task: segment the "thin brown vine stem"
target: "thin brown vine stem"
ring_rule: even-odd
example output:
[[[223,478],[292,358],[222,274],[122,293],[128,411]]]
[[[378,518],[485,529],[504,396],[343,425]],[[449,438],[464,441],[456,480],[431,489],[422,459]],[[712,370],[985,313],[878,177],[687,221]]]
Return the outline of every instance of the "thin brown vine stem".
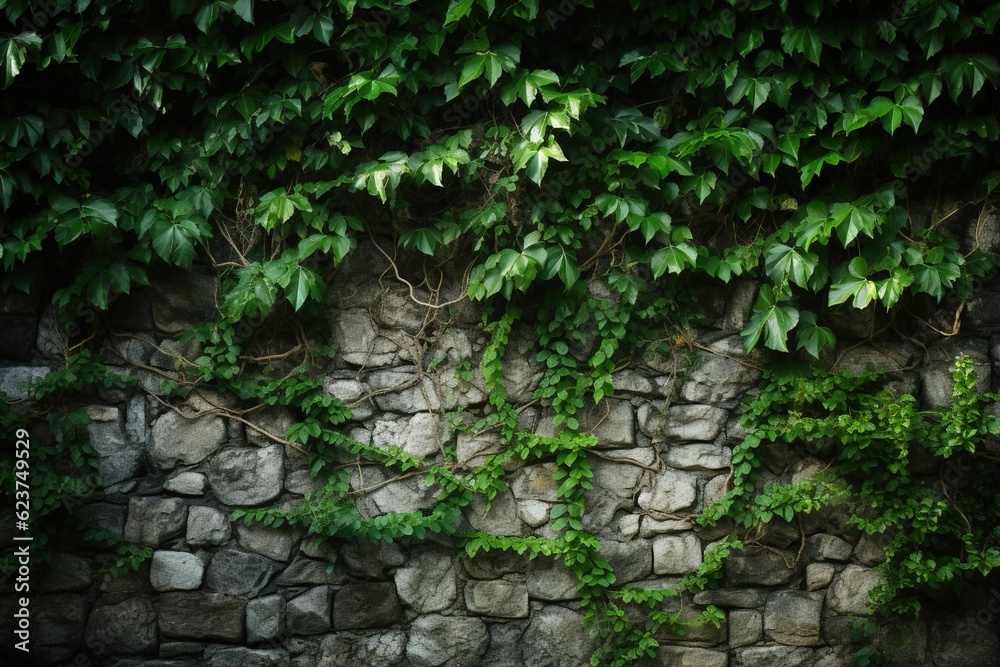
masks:
[[[386,259],[389,263],[397,280],[406,285],[409,291],[409,296],[412,301],[427,308],[440,309],[461,302],[467,298],[467,291],[463,289],[461,296],[443,303],[437,304],[427,303],[422,301],[416,297],[414,285],[400,275],[398,268],[395,262],[375,240],[373,236],[369,230],[369,238],[374,246]],[[464,273],[463,280],[463,288],[467,281],[468,275],[474,263],[469,264]]]

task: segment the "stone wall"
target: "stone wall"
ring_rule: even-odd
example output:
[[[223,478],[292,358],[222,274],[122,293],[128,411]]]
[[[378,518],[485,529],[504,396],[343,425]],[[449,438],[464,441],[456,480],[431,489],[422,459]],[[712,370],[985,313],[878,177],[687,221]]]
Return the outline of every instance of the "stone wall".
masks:
[[[347,665],[398,667],[581,667],[591,654],[572,574],[556,562],[501,553],[459,559],[450,538],[433,536],[423,541],[317,544],[297,530],[229,522],[235,508],[290,505],[318,487],[302,453],[267,434],[284,435],[294,415],[271,407],[234,417],[217,413],[229,398],[202,393],[174,409],[146,393],[174,370],[175,355],[198,356],[196,346],[174,342],[175,333],[213,315],[216,286],[210,274],[159,276],[150,289],[121,300],[111,313],[118,335],[109,339],[104,360],[140,380],[137,390],[101,390],[84,402],[105,488],[83,510],[101,525],[155,551],[138,570],[117,578],[95,573],[112,558],[96,544],[76,544],[33,576],[33,657],[41,664],[173,667],[329,667]],[[706,316],[684,355],[648,358],[614,375],[615,394],[586,415],[584,425],[598,437],[586,528],[596,534],[621,583],[660,588],[674,586],[723,532],[695,529],[694,516],[726,490],[732,446],[744,436],[736,420],[738,402],[758,383],[766,358],[745,354],[738,333],[746,322],[756,287],[745,283],[704,303]],[[345,427],[352,437],[378,446],[398,444],[417,457],[454,456],[458,466],[470,466],[501,445],[495,436],[456,434],[449,427],[448,412],[479,414],[487,399],[476,368],[487,339],[468,301],[435,311],[415,304],[372,246],[362,242],[333,281],[327,389],[350,405],[354,417]],[[861,536],[834,512],[821,512],[799,525],[776,525],[752,547],[731,557],[723,588],[670,602],[687,619],[711,603],[727,614],[723,626],[693,626],[684,637],[663,635],[657,658],[645,664],[691,667],[834,666],[853,664],[850,616],[863,613],[883,544]],[[844,343],[838,367],[887,366],[893,382],[935,406],[949,397],[948,365],[959,351],[974,356],[983,388],[994,387],[1000,360],[1000,325],[994,287],[986,286],[968,303],[962,337],[914,343]],[[898,645],[895,665],[1000,665],[992,597],[983,591],[943,605],[887,640]],[[0,389],[16,397],[21,383],[56,366],[64,345],[53,325],[53,312],[34,301],[11,294],[4,304]],[[508,477],[511,493],[497,497],[489,514],[476,502],[466,511],[465,524],[499,534],[552,536],[547,515],[556,499],[553,462],[512,465]],[[360,509],[368,515],[425,508],[433,498],[417,477],[392,476],[378,466],[360,464],[353,474]],[[541,372],[532,347],[533,329],[521,325],[513,333],[507,359],[510,400],[523,405],[522,426],[551,435],[552,415],[529,398]],[[773,452],[768,468],[786,480],[808,477],[819,465],[807,452]],[[456,369],[471,361],[472,382],[457,379]],[[5,612],[13,602],[9,583],[2,592]],[[3,544],[10,544],[12,524],[6,521]]]

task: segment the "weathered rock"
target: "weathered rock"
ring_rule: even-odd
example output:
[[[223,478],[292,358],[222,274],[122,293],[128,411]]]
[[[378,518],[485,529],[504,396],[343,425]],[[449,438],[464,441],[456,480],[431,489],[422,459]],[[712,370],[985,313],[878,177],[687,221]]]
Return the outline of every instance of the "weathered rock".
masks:
[[[729,584],[733,586],[760,585],[768,586],[785,584],[789,582],[795,574],[795,568],[789,566],[795,562],[795,554],[790,552],[776,553],[772,551],[763,549],[749,549],[742,552],[733,554],[726,559],[724,567]]]
[[[761,640],[763,632],[763,622],[761,613],[752,609],[735,609],[728,614],[729,642],[730,648],[738,648],[756,644]]]
[[[415,667],[438,667],[458,663],[465,667],[474,667],[479,664],[489,644],[489,637],[486,625],[479,618],[467,617],[449,617],[437,615],[420,616],[411,626],[410,637],[406,649],[406,656]]]
[[[245,597],[255,597],[267,584],[279,567],[278,563],[260,555],[231,549],[227,549],[215,553],[208,568],[205,582],[208,587],[220,593]]]
[[[813,667],[815,655],[814,650],[803,647],[779,646],[768,646],[766,647],[752,647],[736,649],[733,653],[733,658],[729,667]]]
[[[154,589],[161,592],[175,590],[194,590],[200,587],[204,578],[205,568],[203,560],[194,554],[184,552],[163,550],[158,550],[153,553],[150,569],[150,581]]]
[[[870,568],[881,563],[885,560],[885,549],[891,541],[891,537],[883,533],[875,535],[862,534],[854,550],[854,559]]]
[[[656,388],[654,384],[650,379],[631,369],[625,369],[612,374],[612,383],[615,389],[615,395],[625,393],[647,396],[651,396],[655,394]]]
[[[370,368],[390,365],[395,361],[398,346],[388,339],[379,335],[368,311],[363,308],[350,308],[339,313],[334,320],[333,331],[333,338],[341,358],[349,364]]]
[[[795,591],[778,591],[771,595],[766,605],[764,617],[764,630],[769,638],[780,643],[795,646],[814,646],[822,643],[820,636],[820,625],[824,594]]]
[[[376,421],[372,433],[372,444],[377,447],[384,448],[391,446],[401,447],[407,452],[419,458],[425,458],[441,454],[443,445],[449,440],[448,426],[446,420],[438,414],[423,412],[410,417],[392,421],[382,420]]]
[[[251,600],[247,603],[246,612],[246,639],[249,644],[280,639],[285,632],[286,602],[280,595],[273,594]]]
[[[229,448],[219,451],[213,458],[208,474],[212,490],[218,499],[227,505],[240,506],[259,505],[269,502],[281,493],[283,486],[284,465],[281,447],[275,445],[261,448]]]
[[[368,466],[361,471],[354,470],[351,479],[351,491],[368,494],[365,499],[374,506],[374,511],[381,513],[397,512],[404,513],[430,509],[435,504],[435,491],[423,483],[420,477],[410,477],[398,480],[393,479],[398,475],[381,467]]]
[[[522,653],[526,664],[535,667],[579,667],[588,663],[588,659],[592,649],[585,632],[581,632],[582,614],[557,606],[548,606],[534,611],[522,640]]]
[[[98,606],[93,609],[87,623],[85,635],[86,644],[91,647],[103,647],[102,654],[122,654],[131,655],[145,653],[155,648],[157,644],[157,634],[156,615],[152,605],[147,599],[135,597],[113,605]]]
[[[829,563],[810,563],[806,569],[806,584],[807,590],[812,591],[818,590],[827,587],[832,580],[836,572],[835,567]]]
[[[675,519],[658,520],[648,516],[643,516],[641,522],[639,535],[643,538],[649,538],[661,534],[667,534],[688,531],[693,529],[693,525],[690,521]]]
[[[466,605],[469,612],[475,614],[505,618],[523,618],[528,616],[528,591],[525,583],[503,580],[497,580],[477,581],[473,580],[466,584],[464,593]]]
[[[176,500],[151,497],[131,497],[129,503],[124,533],[125,540],[148,546],[160,546],[184,535],[187,507]]]
[[[287,527],[276,528],[257,523],[247,524],[240,522],[236,524],[239,543],[244,549],[258,553],[276,561],[287,561],[290,556],[293,542],[292,530]]]
[[[38,663],[43,665],[58,664],[70,658],[78,648],[83,637],[87,617],[88,605],[82,596],[73,594],[51,594],[32,598],[30,612],[30,654]],[[5,651],[11,646],[12,635],[5,638]],[[13,626],[6,616],[4,620],[6,628]]]
[[[333,612],[334,627],[338,630],[346,630],[389,627],[402,616],[402,611],[394,583],[388,582],[353,582],[340,589],[335,598]]]
[[[316,667],[343,667],[347,665],[355,665],[369,667],[395,667],[401,663],[404,654],[407,638],[404,632],[399,630],[390,630],[385,632],[360,634],[340,632],[328,635],[323,638]]]
[[[245,602],[239,598],[213,593],[199,591],[197,592],[170,592],[161,596],[159,607],[159,628],[164,636],[232,642],[241,641],[244,636]]]
[[[702,562],[702,544],[698,537],[692,532],[670,535],[658,537],[653,540],[653,571],[657,574],[682,574],[699,566]]]
[[[694,603],[701,605],[714,605],[720,607],[755,608],[764,606],[767,595],[766,591],[758,589],[739,589],[723,588],[715,590],[708,590],[697,593],[694,597]]]
[[[526,582],[528,593],[531,598],[549,601],[566,601],[580,598],[577,576],[560,561],[545,557],[539,557],[532,560],[526,576]]]
[[[523,467],[510,476],[510,488],[512,493],[517,500],[536,500],[551,503],[557,501],[556,490],[558,486],[553,476],[557,469],[557,464],[552,462]]]
[[[396,543],[390,540],[381,540],[379,541],[364,541],[345,544],[340,549],[340,556],[343,563],[351,573],[365,578],[376,579],[384,578],[387,569],[405,564],[405,558]]]
[[[690,403],[717,405],[726,405],[734,402],[757,384],[761,376],[759,360],[746,356],[741,336],[732,336],[708,345],[709,350],[699,352],[699,364],[685,376],[680,393],[681,400]]]
[[[827,560],[844,561],[849,560],[854,548],[849,542],[837,536],[825,534],[817,534],[809,537],[806,543],[806,557],[812,560]]]
[[[202,506],[191,506],[188,511],[186,542],[191,546],[214,546],[222,544],[229,540],[231,533],[231,526],[226,514],[214,508]]]
[[[177,464],[191,465],[202,461],[221,447],[226,437],[225,422],[221,417],[209,414],[192,418],[188,418],[172,410],[162,415],[154,422],[151,435],[150,456],[154,464],[164,470],[173,469]]]
[[[28,397],[26,388],[28,384],[39,378],[46,377],[52,370],[45,367],[37,367],[21,366],[19,367],[0,367],[0,393],[6,394],[8,400],[20,400]]]
[[[178,495],[187,496],[203,496],[207,488],[207,480],[204,474],[193,472],[184,472],[173,476],[166,481],[163,486],[164,490]]]
[[[84,559],[74,555],[65,553],[54,553],[49,561],[34,568],[32,572],[31,589],[36,592],[43,593],[66,591],[78,591],[88,588],[93,582],[90,564]]]
[[[663,514],[671,514],[691,506],[697,498],[697,478],[692,474],[679,472],[666,468],[656,475],[652,491],[644,491],[639,495],[638,504],[642,509]]]
[[[286,608],[286,620],[288,631],[296,635],[309,635],[325,633],[331,629],[331,610],[333,595],[333,589],[328,586],[316,586],[288,601]]]
[[[713,470],[728,468],[733,454],[730,449],[712,444],[686,444],[684,445],[672,445],[667,448],[663,461],[669,466],[680,469]]]
[[[525,532],[526,526],[519,518],[517,501],[512,494],[498,494],[494,499],[488,513],[486,509],[486,501],[484,497],[477,494],[466,508],[464,515],[473,529],[492,534],[509,535],[520,535]]]
[[[849,565],[835,576],[827,595],[827,603],[830,609],[841,614],[850,614],[861,615],[865,614],[869,603],[869,593],[876,586],[882,582],[882,576],[874,570],[856,565]]]
[[[724,651],[720,651],[701,648],[693,648],[674,646],[661,646],[656,651],[659,664],[675,667],[728,667],[728,656]]]
[[[245,647],[220,649],[210,654],[207,663],[207,667],[289,667],[290,661],[287,651],[279,649],[253,649]]]
[[[465,433],[458,433],[456,439],[456,452],[458,465],[474,467],[482,464],[487,455],[500,451],[502,447],[499,436],[494,433],[473,434]]]
[[[633,408],[627,401],[616,399],[605,399],[599,404],[581,413],[579,418],[581,429],[592,433],[598,440],[598,447],[634,447],[636,443],[635,432],[635,421]]]
[[[621,542],[610,540],[602,540],[598,555],[612,566],[619,584],[628,583],[647,578],[652,571],[653,552],[650,543],[644,540]]]
[[[457,598],[456,563],[448,554],[432,551],[423,551],[412,557],[405,567],[398,568],[395,573],[395,584],[401,601],[418,613],[429,613],[441,611],[451,606]]]
[[[256,446],[268,446],[280,442],[279,438],[284,439],[288,431],[296,420],[291,408],[274,406],[267,407],[247,413],[245,417],[249,423],[246,427],[246,436],[248,444]]]
[[[529,563],[528,559],[513,551],[492,551],[488,553],[481,552],[473,558],[462,558],[462,564],[471,577],[478,579],[498,579],[506,574],[512,574],[516,572],[526,572],[530,564],[544,560],[540,558]]]
[[[662,412],[650,405],[643,405],[639,411],[639,428],[655,442],[668,442],[713,441],[727,421],[726,410],[706,405],[681,405],[673,406]]]
[[[88,406],[86,411],[90,420],[87,426],[91,444],[95,451],[98,461],[98,469],[102,482],[106,487],[134,477],[141,471],[144,449],[128,441],[120,411],[117,407],[99,406]]]
[[[276,580],[277,585],[284,586],[317,585],[321,584],[334,585],[345,583],[347,579],[346,574],[337,569],[330,571],[330,563],[299,556],[279,574]]]

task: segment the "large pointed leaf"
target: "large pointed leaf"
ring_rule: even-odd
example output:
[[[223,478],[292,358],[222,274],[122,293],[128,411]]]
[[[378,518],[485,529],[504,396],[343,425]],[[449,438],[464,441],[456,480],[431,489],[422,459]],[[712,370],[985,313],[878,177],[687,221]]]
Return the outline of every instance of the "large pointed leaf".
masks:
[[[765,270],[767,274],[774,282],[779,283],[789,281],[803,288],[807,287],[809,279],[818,266],[819,258],[814,254],[782,244],[778,244],[768,248],[765,257]]]
[[[784,305],[778,301],[771,287],[767,285],[763,285],[760,290],[751,319],[741,333],[746,350],[751,350],[763,336],[765,347],[784,352],[788,352],[787,343],[788,333],[795,327],[799,320],[799,311],[790,305]]]

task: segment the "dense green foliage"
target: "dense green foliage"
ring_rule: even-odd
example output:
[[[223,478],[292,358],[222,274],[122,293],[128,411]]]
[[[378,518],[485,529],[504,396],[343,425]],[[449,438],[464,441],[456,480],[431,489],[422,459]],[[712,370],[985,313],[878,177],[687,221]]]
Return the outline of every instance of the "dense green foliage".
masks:
[[[1000,473],[995,458],[983,454],[982,438],[1000,432],[1000,418],[983,413],[985,405],[1000,398],[995,394],[979,395],[971,357],[958,358],[952,372],[954,387],[950,406],[919,412],[915,396],[895,392],[873,372],[857,376],[850,373],[772,374],[760,392],[747,404],[742,421],[749,434],[733,453],[733,489],[716,505],[707,509],[700,521],[711,525],[728,515],[744,528],[815,512],[832,504],[846,503],[851,513],[850,522],[869,535],[886,535],[892,539],[886,548],[885,581],[872,599],[872,607],[891,615],[921,609],[917,594],[926,587],[959,589],[973,581],[972,574],[986,575],[1000,565],[1000,527],[995,480]],[[769,480],[763,464],[764,452],[772,442],[797,446],[832,463],[822,474],[795,484]]]
[[[999,182],[996,115],[1000,65],[993,56],[1000,3],[902,0],[894,5],[863,0],[587,1],[7,0],[0,30],[0,231],[4,288],[41,291],[58,305],[67,324],[85,303],[105,311],[120,295],[149,282],[149,269],[212,264],[222,275],[222,317],[195,334],[205,347],[185,381],[164,386],[164,401],[202,382],[251,402],[279,403],[299,409],[303,419],[285,436],[312,456],[314,471],[330,476],[318,496],[289,511],[249,511],[243,516],[273,524],[303,522],[316,535],[348,538],[450,532],[458,512],[474,495],[504,492],[500,466],[512,456],[557,462],[560,505],[552,513],[559,540],[464,534],[462,544],[469,556],[492,547],[561,558],[578,575],[589,622],[603,640],[594,663],[627,664],[652,650],[658,627],[678,620],[656,609],[638,625],[625,606],[654,605],[669,594],[614,587],[614,572],[596,556],[596,539],[583,529],[590,449],[596,443],[580,429],[579,413],[614,391],[610,372],[628,355],[671,343],[681,300],[740,275],[761,281],[752,318],[742,333],[747,346],[819,355],[837,343],[827,318],[842,309],[890,309],[917,300],[928,304],[954,290],[963,295],[993,259],[974,251],[968,255],[949,234],[948,218],[930,225],[906,212],[912,196],[947,191],[964,202],[982,202]],[[249,360],[239,321],[322,306],[333,270],[361,237],[392,238],[400,252],[468,265],[463,290],[484,303],[492,341],[482,362],[490,412],[480,423],[455,423],[460,429],[498,428],[511,446],[476,470],[458,475],[446,462],[416,462],[401,450],[378,450],[345,437],[336,429],[349,416],[344,404],[326,394],[307,368],[283,376]],[[910,403],[864,392],[868,378],[804,383],[836,406],[861,410],[876,425],[896,424],[900,437],[867,440],[839,459],[846,475],[888,463],[899,473],[894,444],[932,436],[946,459],[953,451],[947,424],[972,428],[969,412],[926,425]],[[440,492],[432,513],[363,519],[337,466],[337,451],[361,455],[399,471],[418,471]],[[554,409],[560,434],[550,439],[523,432],[503,387],[503,360],[509,332],[518,317],[534,322],[545,375],[534,395]],[[730,504],[744,524],[827,502],[836,485],[785,486],[753,497],[759,503],[747,516]],[[851,489],[879,506],[862,526],[888,525],[927,498],[927,512],[946,509],[938,498],[901,496],[906,476],[894,488]],[[970,535],[964,556],[920,572],[935,582],[963,569],[988,569],[994,556]],[[755,445],[743,443],[731,500],[755,495]],[[723,543],[684,587],[710,587],[718,577],[720,558],[738,542]],[[774,385],[755,406],[801,420],[797,405]],[[920,583],[905,571],[906,560],[888,595]],[[827,418],[818,434],[827,439],[851,430]],[[943,540],[955,526],[943,522],[924,534]],[[968,394],[958,394],[960,409],[978,409]],[[758,445],[787,435],[763,430]],[[881,417],[872,406],[892,404],[896,411]],[[900,554],[924,553],[916,545],[898,545]]]

